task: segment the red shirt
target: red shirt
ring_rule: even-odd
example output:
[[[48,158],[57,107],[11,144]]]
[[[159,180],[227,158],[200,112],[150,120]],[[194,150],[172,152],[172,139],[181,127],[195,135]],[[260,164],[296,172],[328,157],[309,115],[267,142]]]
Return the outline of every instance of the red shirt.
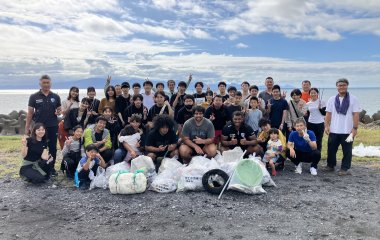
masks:
[[[310,94],[307,92],[302,92],[301,100],[302,98],[305,102],[309,102],[311,97],[310,98]]]

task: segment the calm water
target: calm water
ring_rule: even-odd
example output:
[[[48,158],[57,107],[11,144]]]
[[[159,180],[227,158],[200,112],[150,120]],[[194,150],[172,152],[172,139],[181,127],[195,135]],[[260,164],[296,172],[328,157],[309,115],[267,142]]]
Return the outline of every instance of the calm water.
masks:
[[[31,94],[37,91],[36,89],[32,90],[0,90],[0,114],[7,114],[14,110],[26,110],[30,94]],[[376,97],[380,92],[380,88],[363,88],[359,89],[349,89],[350,93],[358,97],[362,108],[368,111],[366,112],[371,115],[379,110],[380,110],[380,101]],[[337,94],[336,89],[323,89],[323,100],[327,101],[329,97]],[[62,100],[67,98],[68,94],[68,89],[53,89],[53,93],[54,92],[59,94]],[[103,89],[97,89],[97,98],[100,99],[104,97]],[[80,99],[86,95],[86,89],[80,89]],[[285,90],[289,96],[291,89],[285,89]]]

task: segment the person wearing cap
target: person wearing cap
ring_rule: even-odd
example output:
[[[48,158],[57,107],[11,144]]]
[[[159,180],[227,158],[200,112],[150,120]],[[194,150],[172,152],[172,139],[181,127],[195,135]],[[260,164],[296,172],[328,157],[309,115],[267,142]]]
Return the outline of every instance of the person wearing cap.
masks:
[[[131,97],[129,93],[130,87],[129,83],[128,82],[124,82],[121,84],[122,94],[116,98],[115,107],[116,114],[117,114],[119,118],[122,125],[123,127],[127,121],[127,119],[123,119],[123,115],[126,109],[130,104],[131,100]]]
[[[336,85],[338,93],[336,96],[333,96],[328,100],[326,108],[325,127],[325,132],[328,136],[327,164],[326,169],[328,171],[335,171],[336,162],[336,156],[339,146],[342,146],[343,156],[340,169],[338,173],[339,176],[343,176],[349,174],[348,170],[351,168],[352,154],[353,141],[357,133],[359,122],[359,113],[361,112],[361,108],[358,99],[353,95],[348,92],[349,81],[344,78],[336,80]]]

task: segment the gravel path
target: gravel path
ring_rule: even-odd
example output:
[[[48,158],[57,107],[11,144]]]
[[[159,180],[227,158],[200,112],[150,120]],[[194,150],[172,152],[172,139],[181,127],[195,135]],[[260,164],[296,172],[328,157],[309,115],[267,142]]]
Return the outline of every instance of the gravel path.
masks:
[[[380,239],[380,186],[380,171],[375,165],[368,163],[364,166],[354,165],[351,176],[339,177],[335,174],[320,171],[318,176],[314,177],[309,174],[305,165],[303,175],[296,175],[293,171],[294,167],[288,162],[284,171],[274,178],[278,188],[266,188],[268,194],[252,196],[229,191],[219,200],[213,195],[203,192],[194,192],[166,194],[160,194],[149,191],[139,195],[111,195],[108,190],[97,189],[92,191],[69,188],[58,185],[55,189],[49,184],[37,187],[23,182],[19,179],[1,180],[0,191],[0,239],[277,239]]]

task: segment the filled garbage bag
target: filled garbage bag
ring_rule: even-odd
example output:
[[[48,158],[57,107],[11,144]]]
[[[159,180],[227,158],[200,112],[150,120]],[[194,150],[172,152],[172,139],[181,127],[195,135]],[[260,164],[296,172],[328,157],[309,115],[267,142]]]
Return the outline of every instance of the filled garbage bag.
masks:
[[[110,179],[109,180],[109,188],[111,193],[114,194],[132,194],[141,193],[145,192],[145,191],[147,187],[147,179],[142,171],[138,171],[135,173],[129,173],[131,172],[125,170],[121,170],[111,175]]]

